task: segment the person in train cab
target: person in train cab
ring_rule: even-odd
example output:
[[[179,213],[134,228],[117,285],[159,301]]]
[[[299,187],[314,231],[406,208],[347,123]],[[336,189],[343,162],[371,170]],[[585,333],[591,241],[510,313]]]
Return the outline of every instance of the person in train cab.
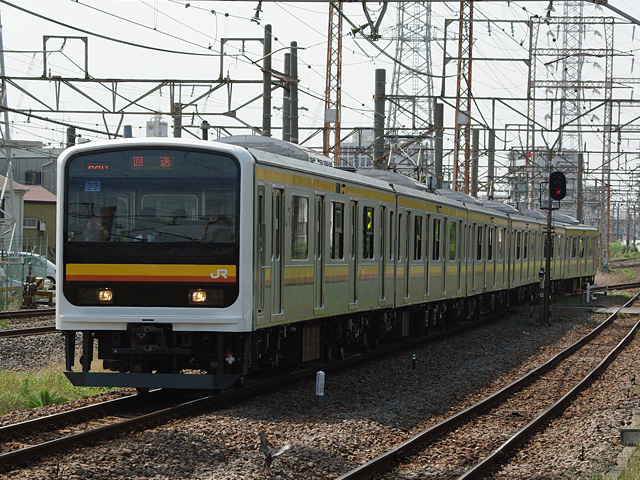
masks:
[[[99,215],[90,217],[86,225],[82,235],[82,238],[87,241],[109,241],[111,236],[111,230],[114,218],[115,207],[102,207]]]
[[[233,241],[232,226],[231,220],[225,215],[224,215],[219,207],[211,207],[207,209],[206,219],[202,230],[200,240],[204,242],[211,242],[222,243]]]

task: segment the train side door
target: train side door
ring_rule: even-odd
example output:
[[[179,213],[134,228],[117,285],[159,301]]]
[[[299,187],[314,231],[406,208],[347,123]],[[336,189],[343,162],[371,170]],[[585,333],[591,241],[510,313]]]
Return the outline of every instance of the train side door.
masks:
[[[474,291],[476,290],[476,276],[475,274],[476,270],[475,265],[476,267],[476,252],[478,239],[477,235],[478,235],[477,225],[474,223],[472,226],[472,233],[471,237],[472,239],[470,243],[470,250],[471,270],[470,268],[471,276],[471,290]]]
[[[380,243],[379,271],[380,287],[380,295],[379,300],[383,302],[386,298],[385,282],[386,284],[386,272],[387,256],[386,248],[387,214],[387,209],[385,206],[381,206],[381,214]]]
[[[315,216],[316,234],[314,262],[314,307],[317,309],[324,307],[325,262],[324,254],[325,250],[325,196],[316,196]]]
[[[358,297],[357,293],[358,266],[358,202],[354,201],[350,201],[350,214],[349,227],[350,233],[349,270],[349,300],[350,304],[356,304]]]
[[[443,246],[442,257],[442,275],[441,279],[442,283],[442,291],[443,297],[446,297],[447,289],[447,269],[449,262],[449,247],[451,239],[450,224],[451,221],[446,218],[443,220],[442,241]]]
[[[255,295],[255,303],[256,315],[258,319],[258,323],[263,323],[265,314],[265,271],[267,267],[266,248],[266,240],[265,189],[264,185],[258,185],[256,220],[256,228],[255,232],[256,238],[255,244],[256,252],[256,258],[255,273],[256,277],[255,286],[256,290]]]
[[[272,309],[272,321],[276,320],[274,316],[282,314],[283,298],[283,252],[284,230],[284,192],[280,189],[274,189],[272,197],[272,208],[273,222],[272,255],[271,259],[272,267],[271,271]]]

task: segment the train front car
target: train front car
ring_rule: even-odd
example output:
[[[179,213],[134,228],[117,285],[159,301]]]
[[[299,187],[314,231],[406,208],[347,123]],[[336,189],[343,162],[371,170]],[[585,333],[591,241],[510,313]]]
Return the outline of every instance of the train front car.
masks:
[[[239,242],[243,238],[252,238],[252,222],[240,221],[251,216],[253,169],[253,159],[244,149],[210,142],[189,142],[166,139],[130,139],[80,145],[67,150],[59,157],[57,264],[61,267],[62,284],[57,297],[57,329],[64,332],[66,344],[66,375],[74,385],[214,389],[226,388],[245,379],[252,324],[250,292],[244,292],[239,285],[251,285],[251,242]],[[94,349],[102,363],[94,362]]]

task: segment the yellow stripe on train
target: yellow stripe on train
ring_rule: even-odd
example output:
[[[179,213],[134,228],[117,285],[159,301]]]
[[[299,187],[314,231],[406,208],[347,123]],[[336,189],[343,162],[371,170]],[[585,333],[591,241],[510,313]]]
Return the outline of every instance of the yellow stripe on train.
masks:
[[[175,282],[184,283],[189,282],[224,283],[235,283],[237,279],[236,265],[210,265],[154,264],[66,264],[65,279],[69,281],[108,281],[131,282]]]

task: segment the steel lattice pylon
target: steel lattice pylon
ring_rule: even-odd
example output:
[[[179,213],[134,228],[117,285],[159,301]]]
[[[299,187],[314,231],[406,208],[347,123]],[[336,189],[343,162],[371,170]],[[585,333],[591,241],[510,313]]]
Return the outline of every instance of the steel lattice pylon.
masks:
[[[342,53],[342,1],[330,4],[327,57],[326,83],[324,109],[323,154],[333,158],[336,165],[340,163],[340,120]]]
[[[472,64],[473,26],[473,0],[462,0],[460,4],[459,40],[458,57],[458,73],[456,103],[454,161],[454,182],[455,190],[464,192],[466,194],[470,194],[470,164],[471,138]]]
[[[434,117],[433,101],[428,98],[433,96],[433,84],[431,74],[431,3],[427,2],[398,3],[396,52],[391,87],[391,91],[387,98],[389,102],[387,121],[387,129],[391,138],[390,143],[389,168],[411,175],[429,168],[433,163],[433,138],[424,136],[425,132],[430,131]],[[423,156],[428,151],[426,162]],[[426,141],[423,146],[423,137]]]
[[[581,89],[563,88],[560,115],[560,125],[572,124],[572,128],[567,132],[561,130],[559,134],[559,151],[568,150],[575,153],[581,149],[582,137],[580,130],[582,111],[582,103],[583,93]],[[583,37],[586,31],[585,26],[582,22],[568,22],[562,26],[563,42],[563,48],[567,50],[581,51]],[[562,79],[564,83],[582,81],[582,70],[585,58],[583,55],[567,55],[562,62]],[[571,18],[582,18],[584,9],[583,1],[566,1],[564,9],[564,17]]]
[[[540,123],[536,121],[535,108],[536,91],[544,88],[548,94],[554,95],[560,93],[561,104],[565,104],[559,135],[562,135],[563,151],[568,151],[567,143],[575,137],[568,136],[572,132],[579,140],[578,116],[585,113],[580,111],[580,100],[585,89],[604,91],[604,98],[600,99],[604,114],[602,129],[602,175],[601,210],[600,215],[601,223],[602,265],[606,266],[608,262],[608,246],[610,238],[610,176],[613,84],[613,64],[614,56],[613,41],[615,20],[609,17],[560,17],[556,18],[535,18],[531,20],[530,39],[530,64],[528,98],[528,119],[526,152],[527,158],[527,171],[531,182],[529,190],[531,205],[534,205],[536,185],[545,180],[544,174],[548,171],[549,165],[537,160],[535,142]],[[583,35],[586,26],[597,30],[605,45],[595,48],[583,48],[581,43],[568,39],[559,46],[542,47],[538,44],[540,28],[553,32],[561,30],[569,35]],[[602,77],[596,80],[582,80],[581,76],[580,65],[584,57],[604,58],[605,64]],[[571,66],[561,80],[555,79],[545,71],[541,72],[536,68],[538,64],[549,66],[555,63],[559,59],[563,59],[562,64],[567,60]],[[580,145],[576,144],[576,152],[580,150]]]

